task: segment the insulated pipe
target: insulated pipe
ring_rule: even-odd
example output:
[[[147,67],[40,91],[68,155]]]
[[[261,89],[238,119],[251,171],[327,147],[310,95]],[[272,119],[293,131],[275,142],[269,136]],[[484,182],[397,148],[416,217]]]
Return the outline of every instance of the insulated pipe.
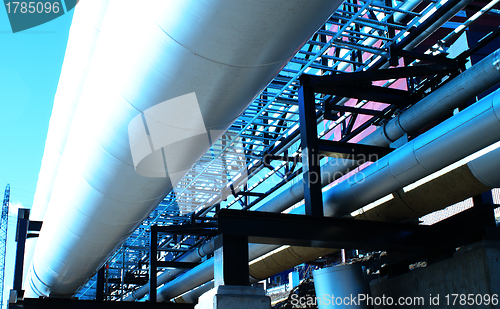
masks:
[[[399,7],[400,10],[411,11],[417,7],[423,0],[409,0],[405,2]],[[399,23],[407,16],[405,13],[403,13],[396,12],[393,14],[394,22]],[[395,2],[397,2],[393,0],[393,6],[395,6]]]
[[[201,261],[203,257],[214,253],[215,248],[215,244],[214,239],[210,239],[199,248],[191,252],[184,255],[176,261],[183,262],[197,262]],[[184,271],[183,269],[175,268],[173,269],[167,269],[157,277],[157,284],[160,285],[166,282],[171,280]],[[123,300],[128,301],[132,301],[137,300],[142,298],[149,293],[149,284],[146,284],[131,293],[128,297]]]
[[[200,286],[181,295],[175,298],[174,301],[176,303],[197,303],[200,296],[214,287],[214,280],[212,280]]]
[[[215,242],[213,237],[198,249],[189,253],[182,257],[177,261],[182,262],[197,262],[201,261],[203,257],[214,254],[215,248]],[[252,259],[267,253],[279,247],[275,245],[249,244],[249,258]],[[170,281],[185,270],[182,269],[169,269],[157,276],[157,282],[158,286]],[[149,293],[149,284],[147,284],[134,291],[128,296],[123,300],[128,301],[134,301],[138,300],[142,298]]]
[[[370,145],[387,146],[407,133],[412,133],[437,120],[444,115],[451,112],[456,108],[463,106],[467,102],[500,82],[500,50],[496,50],[495,52],[489,55],[473,66],[421,100],[417,103],[391,120],[385,125],[379,128],[365,138],[359,143]]]
[[[412,50],[427,38],[431,35],[445,23],[466,7],[472,0],[461,0],[452,8],[445,13],[445,14],[429,27],[428,27],[418,36],[402,49],[407,50]],[[454,0],[447,0],[452,1]]]
[[[44,225],[38,242],[29,276],[30,288],[36,295],[71,296],[104,262],[117,247],[126,239],[172,188],[185,172],[209,147],[208,141],[217,139],[339,5],[340,1],[323,0],[306,2],[299,0],[280,2],[265,0],[246,2],[227,0],[199,1],[151,1],[145,2],[119,1],[110,3],[66,145],[54,185]],[[178,160],[168,166],[168,177],[146,177],[140,175],[146,170],[134,163],[129,142],[128,127],[132,122],[140,126],[142,117],[150,128],[162,127],[162,133],[158,136],[163,138],[166,130],[185,132],[189,128],[197,128],[202,123],[201,133],[191,138],[179,140],[173,147],[154,146],[155,153]],[[167,109],[165,114],[173,119],[174,124],[155,122],[153,107]],[[182,100],[193,102],[193,97],[198,104],[196,108],[182,111]],[[141,148],[147,154],[149,147]],[[177,137],[174,133],[166,137]]]
[[[50,119],[43,157],[32,207],[30,213],[30,220],[43,220],[47,206],[49,202],[54,182],[62,155],[64,151],[69,131],[86,78],[98,38],[109,0],[101,1],[82,1],[75,7],[67,45],[58,85],[54,100],[53,111]]]
[[[158,295],[157,299],[159,302],[168,300],[185,292],[192,288],[199,286],[213,279],[214,277],[213,271],[214,263],[214,258],[212,257],[205,262],[188,271],[189,275],[182,275],[167,283],[158,290],[157,291]],[[249,259],[251,260],[263,255],[275,249],[280,246],[275,245],[253,244],[249,244]],[[186,289],[186,286],[192,287]],[[126,300],[130,300],[128,297]]]
[[[254,282],[264,279],[276,273],[275,270],[283,268],[283,266],[295,265],[315,259],[319,256],[327,254],[335,249],[296,247],[288,247],[283,250],[279,248],[274,251],[279,255],[270,264],[269,262],[264,265],[258,262],[254,264],[250,263],[249,267],[250,271],[251,281]],[[213,279],[214,258],[211,258],[202,264],[188,271],[184,274],[167,283],[157,290],[158,295],[157,300],[160,302],[169,300],[187,291],[203,284]],[[250,256],[250,260],[257,258],[259,256]],[[251,244],[260,247],[265,245]],[[281,258],[281,262],[277,261]],[[265,275],[270,274],[269,276]]]
[[[472,161],[467,163],[467,166],[477,180],[478,180],[484,185],[490,188],[500,188],[500,175],[498,166],[500,165],[500,148],[495,148],[497,149],[491,151],[480,157]],[[494,168],[495,165],[498,168]]]
[[[341,216],[347,214],[438,170],[500,140],[500,90],[498,90],[440,124],[359,172],[350,177],[325,193],[324,211],[326,216]]]
[[[271,199],[256,209],[256,211],[275,212],[281,212],[304,199],[304,184],[301,175],[297,176],[300,180],[296,183],[287,188],[277,196]],[[321,184],[323,187],[331,183],[359,166],[359,162],[354,160],[344,159],[333,159],[321,166]]]
[[[65,56],[54,101],[53,111],[50,119],[46,142],[33,203],[30,213],[30,220],[43,221],[50,198],[54,182],[64,150],[69,130],[87,74],[98,38],[109,0],[101,1],[81,1],[74,10]],[[34,251],[37,238],[27,238],[24,264],[24,269],[29,269]]]
[[[383,203],[372,209],[366,211],[362,211],[356,218],[368,220],[387,221],[396,222],[411,219],[417,219],[427,214],[464,200],[472,196],[476,196],[500,186],[500,147],[467,163],[464,162],[443,174],[437,177],[419,185],[414,188],[401,189],[393,193],[394,198]]]
[[[184,274],[178,277],[167,283],[158,290],[157,301],[159,302],[168,301],[173,298],[191,289],[199,286],[208,282],[214,278],[214,258],[212,257],[203,263],[190,270]]]
[[[311,247],[289,246],[284,246],[274,251],[274,253],[262,258],[250,262],[249,269],[249,273],[254,282],[256,282],[268,278],[273,275],[293,267],[302,263],[315,260],[322,256],[328,255],[337,249],[329,248],[317,248]]]

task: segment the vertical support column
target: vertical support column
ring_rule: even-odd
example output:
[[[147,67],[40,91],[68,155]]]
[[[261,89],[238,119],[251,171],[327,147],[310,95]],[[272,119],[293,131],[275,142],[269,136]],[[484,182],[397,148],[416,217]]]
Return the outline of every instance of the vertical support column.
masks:
[[[305,211],[306,215],[319,216],[323,216],[322,194],[320,164],[320,158],[318,144],[316,114],[314,92],[312,86],[305,82],[299,90],[299,115],[301,139],[304,189]]]
[[[224,285],[249,286],[249,276],[248,253],[248,236],[244,236],[224,235],[226,234],[218,236],[215,242],[217,248],[214,255],[214,287]]]
[[[157,285],[157,228],[156,224],[151,226],[150,237],[149,268],[149,283],[150,285],[149,300],[152,304],[157,302],[157,291],[156,293]]]
[[[120,300],[123,301],[125,286],[125,256],[126,248],[124,247],[122,247],[122,261],[121,278],[121,282],[120,286],[121,290],[121,295]]]
[[[104,299],[104,291],[105,271],[105,265],[103,265],[99,270],[97,274],[96,293],[96,300],[99,301],[103,301]]]
[[[321,43],[327,43],[327,36],[323,34],[320,34],[319,37]],[[328,59],[322,57],[321,60],[321,64],[326,67],[328,67]],[[328,25],[325,25],[321,28],[324,30],[328,31],[327,26]],[[325,72],[322,68],[321,72],[322,76]]]
[[[473,202],[474,206],[483,204],[490,205],[494,205],[494,204],[492,192],[491,190],[478,195],[473,197]]]
[[[399,58],[397,54],[398,53],[391,53],[390,56],[389,60],[389,64],[392,66],[398,66],[399,62]],[[394,28],[389,26],[387,26],[387,32],[390,39],[394,38],[396,34]],[[392,0],[385,0],[385,6],[392,8],[393,4]],[[393,24],[395,24],[393,15],[391,15],[388,20],[388,23]]]
[[[25,249],[25,244],[27,236],[29,221],[29,209],[19,209],[18,212],[17,230],[16,237],[17,244],[16,253],[15,267],[14,276],[13,289],[17,291],[18,299],[23,297],[22,285],[23,273],[23,269]]]

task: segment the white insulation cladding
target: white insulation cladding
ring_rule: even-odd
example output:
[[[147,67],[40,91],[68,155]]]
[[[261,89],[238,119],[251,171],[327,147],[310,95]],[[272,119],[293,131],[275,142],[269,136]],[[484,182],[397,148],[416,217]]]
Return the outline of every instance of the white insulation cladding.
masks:
[[[131,121],[139,115],[148,123],[146,110],[162,102],[192,93],[196,95],[204,126],[212,142],[220,136],[308,39],[329,17],[340,4],[341,0],[290,0],[284,1],[266,0],[244,1],[225,0],[157,1],[120,1],[109,2],[74,116],[69,128],[67,140],[52,188],[41,234],[37,244],[25,287],[28,297],[37,295],[70,296],[94,274],[110,255],[134,230],[172,188],[182,173],[208,149],[209,144],[192,137],[178,142],[172,150],[179,156],[175,163],[167,165],[167,177],[149,177],[137,172],[132,158],[128,128]],[[187,113],[179,121],[184,127],[196,126],[196,119]],[[44,161],[50,162],[50,153],[45,152]],[[64,85],[60,84],[57,92],[64,91]],[[82,21],[75,19],[72,28]],[[170,123],[161,123],[166,129]],[[174,180],[168,176],[177,173]],[[46,180],[39,178],[39,185]],[[173,132],[178,128],[171,124]]]

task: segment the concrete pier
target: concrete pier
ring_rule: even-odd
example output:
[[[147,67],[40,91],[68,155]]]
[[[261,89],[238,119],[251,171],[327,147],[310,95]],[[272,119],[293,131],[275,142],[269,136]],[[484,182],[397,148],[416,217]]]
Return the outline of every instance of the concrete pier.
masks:
[[[195,307],[195,309],[236,309],[234,308],[243,309],[270,309],[271,305],[270,298],[265,295],[265,291],[261,287],[242,286],[220,285],[202,294],[199,299],[199,303]]]
[[[385,297],[386,304],[375,305],[374,308],[384,308],[393,307],[386,303],[390,296],[395,303],[402,301],[407,304],[399,307],[410,308],[500,308],[500,241],[481,241],[461,248],[450,258],[430,265],[424,268],[415,270],[408,273],[391,279],[383,278],[372,281],[370,285],[372,297],[376,300]]]

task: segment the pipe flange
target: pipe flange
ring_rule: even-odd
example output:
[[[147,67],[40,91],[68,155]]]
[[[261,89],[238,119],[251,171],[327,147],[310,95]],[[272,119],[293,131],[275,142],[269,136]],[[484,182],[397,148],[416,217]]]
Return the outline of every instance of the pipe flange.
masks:
[[[388,122],[384,121],[382,123],[382,131],[385,138],[388,142],[390,144],[394,142],[394,141],[390,139],[386,131],[386,127],[387,123]]]
[[[399,128],[404,134],[408,134],[408,132],[403,128],[401,123],[400,120],[401,113],[399,110],[396,117],[396,123]]]
[[[497,60],[493,62],[493,64],[494,68],[498,71],[500,71],[500,59],[497,59]]]

